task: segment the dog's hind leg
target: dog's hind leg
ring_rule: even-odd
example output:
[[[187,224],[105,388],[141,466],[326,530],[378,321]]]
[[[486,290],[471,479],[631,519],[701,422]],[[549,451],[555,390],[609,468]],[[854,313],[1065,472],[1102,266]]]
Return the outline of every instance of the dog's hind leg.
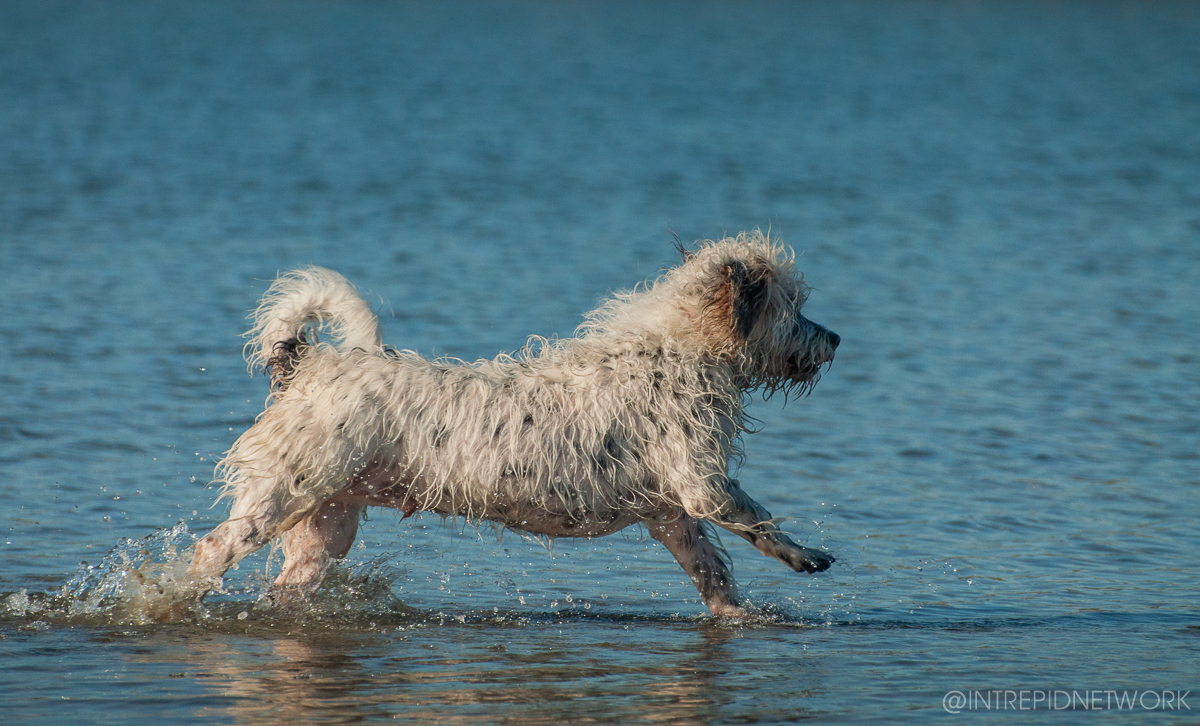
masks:
[[[197,600],[218,585],[225,572],[237,562],[293,527],[313,510],[311,501],[291,497],[282,502],[258,499],[238,495],[235,499],[229,518],[197,543],[188,571]]]
[[[364,506],[340,501],[333,499],[324,504],[282,535],[282,542],[285,558],[283,570],[274,583],[276,587],[305,584],[317,581],[332,561],[346,555],[354,541]]]
[[[766,556],[774,557],[798,572],[802,571],[810,573],[826,571],[836,560],[833,556],[821,550],[800,546],[783,533],[773,521],[770,513],[741,489],[739,483],[733,479],[728,479],[724,489],[731,498],[725,510],[710,518],[713,522],[747,540]]]
[[[740,616],[744,614],[723,551],[707,534],[705,523],[687,515],[680,509],[643,521],[651,536],[663,544],[690,577],[700,594],[702,600],[714,615]]]

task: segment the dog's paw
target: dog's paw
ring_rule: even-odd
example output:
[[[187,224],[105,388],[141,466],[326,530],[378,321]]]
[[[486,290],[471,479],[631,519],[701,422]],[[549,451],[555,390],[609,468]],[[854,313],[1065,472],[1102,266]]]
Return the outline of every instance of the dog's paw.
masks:
[[[801,547],[788,564],[797,572],[802,571],[809,573],[823,572],[829,569],[836,560],[831,554],[817,549]]]
[[[814,550],[810,547],[804,547],[804,561],[806,565],[804,569],[805,572],[823,572],[829,569],[832,564],[839,561],[831,554],[818,550]]]
[[[710,610],[715,617],[722,618],[739,619],[743,618],[747,615],[747,611],[741,606],[730,603],[718,603],[714,602],[709,604]]]
[[[316,588],[314,584],[284,584],[274,583],[267,588],[259,598],[271,607],[286,608],[306,605]]]

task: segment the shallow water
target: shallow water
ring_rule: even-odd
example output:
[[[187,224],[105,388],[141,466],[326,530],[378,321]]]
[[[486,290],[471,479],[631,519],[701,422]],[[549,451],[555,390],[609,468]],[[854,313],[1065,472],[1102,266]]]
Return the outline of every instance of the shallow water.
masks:
[[[1200,454],[1200,23],[1196,5],[1163,3],[686,4],[516,3],[16,3],[0,4],[0,377],[0,683],[5,723],[250,723],[355,721],[689,723],[1029,721],[1019,702],[949,716],[942,707],[947,691],[1186,691],[1199,684],[1200,618],[1196,603]],[[795,575],[727,537],[738,580],[762,613],[743,622],[713,622],[669,554],[637,529],[598,541],[545,541],[375,512],[350,556],[309,602],[275,607],[259,597],[278,559],[265,551],[245,563],[187,623],[145,625],[127,607],[224,515],[208,485],[215,461],[261,409],[267,386],[240,359],[245,316],[277,272],[310,263],[339,269],[378,303],[388,344],[474,360],[519,347],[530,334],[565,336],[600,299],[675,264],[669,229],[693,240],[762,226],[794,246],[814,292],[805,313],[843,336],[836,363],[808,399],[754,403],[762,431],[748,438],[741,480],[802,542],[831,549],[839,562],[821,576]],[[1110,718],[1193,722],[1189,705]],[[1104,718],[1077,705],[1055,722]]]

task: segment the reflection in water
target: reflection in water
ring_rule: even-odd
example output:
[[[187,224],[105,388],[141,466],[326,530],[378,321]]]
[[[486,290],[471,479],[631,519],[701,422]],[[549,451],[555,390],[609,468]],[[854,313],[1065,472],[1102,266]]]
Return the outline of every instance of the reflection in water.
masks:
[[[775,712],[782,718],[794,717],[822,679],[802,639],[828,628],[803,628],[798,620],[776,610],[736,623],[699,618],[594,614],[589,601],[575,599],[568,609],[529,615],[527,611],[460,611],[449,614],[411,609],[395,596],[393,572],[384,560],[347,563],[332,570],[318,590],[298,601],[276,606],[258,595],[267,578],[248,578],[244,589],[213,597],[181,624],[167,628],[147,624],[131,608],[148,584],[131,575],[151,569],[167,571],[185,556],[194,536],[180,524],[139,540],[123,540],[99,565],[82,567],[78,576],[56,593],[15,593],[4,600],[3,624],[70,631],[120,628],[119,634],[97,640],[130,643],[127,659],[149,677],[124,683],[132,689],[168,691],[166,702],[180,703],[180,694],[198,719],[216,723],[349,722],[400,715],[444,722],[477,722],[484,717],[527,723],[549,723],[568,719],[605,723],[701,723]],[[92,664],[107,675],[110,663],[105,659]]]
[[[596,723],[704,723],[730,715],[724,709],[751,694],[738,691],[747,674],[736,645],[747,643],[735,627],[705,622],[683,622],[666,625],[674,631],[670,646],[645,647],[644,630],[660,624],[567,619],[508,627],[492,624],[432,627],[416,625],[386,634],[373,633],[354,637],[343,633],[295,634],[269,641],[247,642],[233,649],[228,638],[190,640],[184,657],[194,666],[188,674],[223,697],[197,714],[207,721],[247,724],[291,722],[354,722],[387,715],[449,723],[477,723],[482,715],[522,723],[554,723],[565,719]],[[778,691],[793,689],[792,699],[809,695],[798,688],[803,670],[782,673]]]

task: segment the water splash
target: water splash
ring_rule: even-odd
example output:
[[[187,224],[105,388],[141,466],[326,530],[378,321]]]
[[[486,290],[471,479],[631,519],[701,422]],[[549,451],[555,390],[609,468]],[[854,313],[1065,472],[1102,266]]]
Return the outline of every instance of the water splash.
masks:
[[[66,614],[73,618],[104,616],[124,621],[140,622],[157,619],[153,614],[175,599],[182,600],[181,585],[186,579],[185,571],[197,538],[182,521],[172,527],[160,530],[137,540],[127,538],[120,541],[97,566],[81,565],[79,573],[60,589],[57,599],[66,605]]]
[[[196,586],[186,572],[198,537],[181,522],[138,539],[123,538],[97,565],[83,563],[75,575],[58,590],[44,593],[21,590],[0,597],[0,621],[16,622],[28,628],[55,625],[148,625],[158,623],[182,623],[217,629],[267,627],[291,627],[318,624],[340,628],[374,627],[378,624],[411,620],[415,612],[396,597],[391,588],[397,576],[387,554],[367,561],[335,563],[315,587],[282,589],[273,588],[265,570],[234,581],[224,579],[200,603]]]
[[[0,619],[62,624],[138,624],[156,620],[155,611],[174,601],[183,602],[182,585],[186,580],[186,568],[197,538],[182,521],[172,527],[165,528],[139,539],[124,538],[109,551],[99,564],[82,563],[75,575],[57,591],[29,593],[25,588],[0,601]]]

